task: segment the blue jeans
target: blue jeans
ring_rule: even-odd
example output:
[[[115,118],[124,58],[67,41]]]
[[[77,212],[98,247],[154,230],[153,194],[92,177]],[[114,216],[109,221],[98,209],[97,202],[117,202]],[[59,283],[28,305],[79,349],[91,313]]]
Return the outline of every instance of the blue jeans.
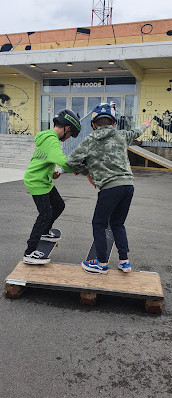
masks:
[[[94,240],[96,249],[97,257],[100,262],[105,263],[107,256],[107,248],[106,233],[105,231],[109,224],[112,230],[114,238],[115,243],[118,250],[120,260],[126,260],[128,257],[127,253],[129,252],[126,230],[124,225],[129,209],[133,195],[134,191],[133,185],[124,185],[106,189],[104,189],[99,192],[96,206],[92,222]]]
[[[54,222],[59,216],[65,208],[65,204],[63,200],[57,190],[54,186],[50,192],[46,194],[40,195],[34,195],[32,196],[37,208],[39,214],[33,227],[29,240],[27,241],[28,247],[24,253],[29,254],[37,248],[40,239],[42,234],[47,234],[51,228]]]

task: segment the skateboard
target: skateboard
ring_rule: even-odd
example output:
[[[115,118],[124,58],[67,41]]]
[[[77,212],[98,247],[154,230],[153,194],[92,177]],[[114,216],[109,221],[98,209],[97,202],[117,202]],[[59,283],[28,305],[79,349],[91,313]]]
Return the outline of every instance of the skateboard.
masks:
[[[108,228],[106,230],[107,247],[107,255],[106,260],[107,264],[110,257],[113,247],[114,243],[114,239],[112,231],[109,225]],[[96,250],[94,240],[93,242],[90,249],[86,260],[90,260],[98,258],[97,257]]]
[[[38,246],[36,250],[37,250],[44,253],[46,257],[49,257],[51,254],[54,248],[58,246],[58,242],[53,242],[40,239]],[[55,233],[58,237],[59,241],[61,237],[61,233],[60,230],[56,229],[51,229],[51,231]]]

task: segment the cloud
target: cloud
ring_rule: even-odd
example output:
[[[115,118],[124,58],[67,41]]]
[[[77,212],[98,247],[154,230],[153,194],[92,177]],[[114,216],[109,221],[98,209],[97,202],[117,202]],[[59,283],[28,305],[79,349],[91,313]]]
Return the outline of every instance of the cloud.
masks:
[[[130,2],[123,0],[123,7],[121,0],[116,0],[113,9],[113,23],[119,23],[143,21],[159,19],[169,19],[172,14],[172,0],[165,0],[162,2],[157,2],[157,0],[130,0]]]
[[[58,29],[82,26],[91,24],[91,16],[92,0],[88,0],[81,6],[80,0],[59,0],[53,0],[49,1],[45,0],[15,0],[15,2],[10,3],[10,14],[9,11],[9,4],[4,2],[1,7],[1,15],[0,34],[7,33],[16,33],[34,30],[34,31],[52,29]]]
[[[49,30],[87,26],[91,25],[92,4],[92,0],[48,0],[17,0],[9,2],[2,2],[1,7],[1,15],[0,34],[9,33],[17,33],[30,31]],[[113,5],[113,17],[112,21],[116,24],[121,23],[139,21],[143,21],[159,19],[168,19],[172,14],[172,0],[165,0],[160,3],[155,0],[130,0],[130,2],[127,0],[114,0]],[[95,17],[95,23],[98,24],[98,23]],[[95,1],[95,6],[99,0]]]

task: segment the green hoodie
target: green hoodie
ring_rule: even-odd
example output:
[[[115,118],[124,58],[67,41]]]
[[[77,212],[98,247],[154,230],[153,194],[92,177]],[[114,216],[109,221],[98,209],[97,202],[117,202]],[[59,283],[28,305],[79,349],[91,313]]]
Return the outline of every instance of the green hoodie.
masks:
[[[35,138],[35,142],[36,148],[31,159],[30,163],[25,172],[24,177],[24,183],[26,187],[31,195],[40,195],[48,193],[52,190],[54,184],[52,183],[53,174],[55,170],[56,164],[60,166],[63,169],[68,172],[73,172],[73,169],[66,164],[66,157],[63,152],[61,148],[61,144],[57,133],[53,130],[47,130],[41,132],[37,134]]]

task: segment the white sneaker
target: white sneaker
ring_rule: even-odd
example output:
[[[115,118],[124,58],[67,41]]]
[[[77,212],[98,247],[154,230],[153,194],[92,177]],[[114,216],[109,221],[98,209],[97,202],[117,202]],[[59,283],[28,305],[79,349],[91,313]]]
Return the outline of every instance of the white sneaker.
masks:
[[[58,234],[57,232],[56,234],[50,230],[49,233],[41,236],[41,240],[44,240],[52,242],[56,242],[60,240],[60,233]]]
[[[45,264],[50,262],[50,258],[45,257],[45,254],[44,253],[37,250],[33,251],[31,254],[27,255],[29,254],[24,254],[23,261],[24,263],[29,264]]]

